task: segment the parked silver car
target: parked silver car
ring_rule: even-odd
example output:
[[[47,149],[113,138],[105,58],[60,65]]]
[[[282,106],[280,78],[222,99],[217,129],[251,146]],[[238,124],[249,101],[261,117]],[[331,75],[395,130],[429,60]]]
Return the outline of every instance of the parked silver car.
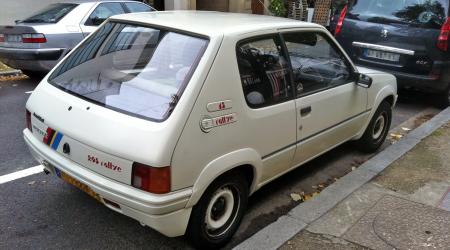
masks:
[[[152,7],[140,2],[132,1],[101,1],[62,3],[58,3],[52,4],[43,9],[32,16],[23,20],[16,21],[16,25],[10,26],[0,26],[0,61],[13,68],[19,69],[29,76],[47,72],[55,66],[57,62],[85,37],[96,29],[104,20],[113,15],[135,12],[146,12],[155,10]]]

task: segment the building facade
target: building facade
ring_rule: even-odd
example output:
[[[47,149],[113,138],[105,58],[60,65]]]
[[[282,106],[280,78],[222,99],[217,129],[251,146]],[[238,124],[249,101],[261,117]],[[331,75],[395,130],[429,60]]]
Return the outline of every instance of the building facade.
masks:
[[[156,8],[160,10],[207,10],[214,11],[233,12],[250,13],[259,14],[263,14],[267,13],[267,8],[264,6],[268,6],[270,2],[269,0],[144,0]]]

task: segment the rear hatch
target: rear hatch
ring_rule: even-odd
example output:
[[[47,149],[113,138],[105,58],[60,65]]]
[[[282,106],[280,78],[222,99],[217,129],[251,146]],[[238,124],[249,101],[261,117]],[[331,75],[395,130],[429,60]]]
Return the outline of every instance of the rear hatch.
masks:
[[[145,27],[128,23],[109,22],[103,25],[60,63],[47,79],[48,83],[40,84],[28,101],[27,106],[31,113],[33,133],[37,138],[62,155],[97,173],[123,183],[130,184],[133,162],[155,167],[169,166],[172,152],[182,127],[175,122],[165,123],[173,111],[198,64],[208,43],[207,39],[156,28]],[[64,146],[66,142],[70,147],[70,153],[65,152]]]
[[[357,1],[349,7],[340,33],[336,37],[345,49],[358,64],[401,72],[424,75],[429,75],[435,62],[448,60],[448,53],[441,51],[437,46],[438,38],[448,15],[449,0],[367,0],[365,1]]]

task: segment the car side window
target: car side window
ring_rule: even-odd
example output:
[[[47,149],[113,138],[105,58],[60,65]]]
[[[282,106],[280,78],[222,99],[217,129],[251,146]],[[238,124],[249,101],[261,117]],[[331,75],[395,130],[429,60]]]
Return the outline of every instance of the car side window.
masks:
[[[306,95],[330,88],[351,82],[352,72],[349,62],[327,36],[316,32],[296,32],[294,33],[285,33],[283,36],[292,66],[293,76],[293,82],[297,92],[297,97]]]
[[[240,76],[246,101],[251,108],[258,108],[283,102],[292,99],[293,93],[291,86],[289,67],[288,62],[283,54],[280,40],[278,35],[247,40],[238,44],[237,49],[237,59]]]
[[[140,3],[136,3],[126,2],[125,5],[128,9],[129,11],[133,13],[134,12],[148,12],[152,11],[151,7],[148,6],[144,4]]]
[[[117,2],[118,3],[114,3],[108,2],[110,3],[103,3],[99,4],[89,17],[86,22],[85,25],[90,26],[97,26],[101,24],[104,21],[111,16],[125,13],[125,11],[122,6],[121,3]]]

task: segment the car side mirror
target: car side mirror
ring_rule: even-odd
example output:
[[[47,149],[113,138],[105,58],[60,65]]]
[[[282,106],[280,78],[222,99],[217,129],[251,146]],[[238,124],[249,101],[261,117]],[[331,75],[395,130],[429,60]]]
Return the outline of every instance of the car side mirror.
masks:
[[[93,17],[91,20],[93,25],[98,26],[103,23],[106,19],[106,18],[97,17]]]
[[[365,74],[357,73],[356,81],[357,85],[358,85],[365,88],[370,88],[372,84],[373,80],[372,77],[369,76]]]

